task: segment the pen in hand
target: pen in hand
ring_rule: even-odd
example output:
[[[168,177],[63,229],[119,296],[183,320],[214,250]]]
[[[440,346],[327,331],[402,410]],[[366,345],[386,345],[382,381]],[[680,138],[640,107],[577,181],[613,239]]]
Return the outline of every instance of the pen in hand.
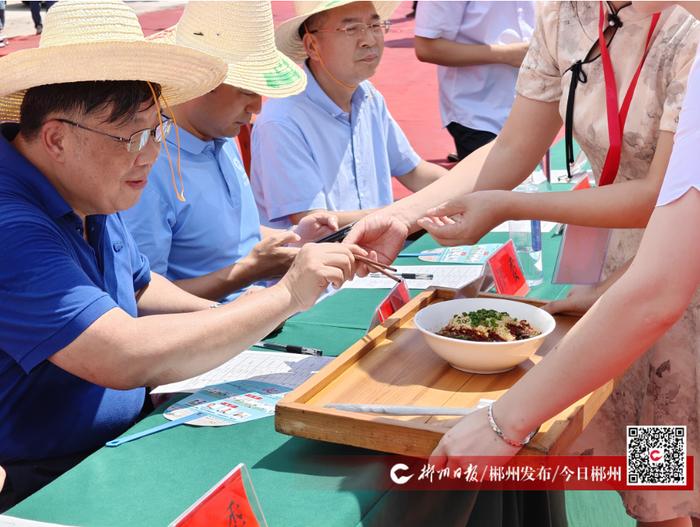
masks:
[[[302,354],[314,356],[323,356],[323,351],[319,349],[301,346],[289,345],[272,343],[264,342],[257,342],[255,346],[267,349],[284,352]]]

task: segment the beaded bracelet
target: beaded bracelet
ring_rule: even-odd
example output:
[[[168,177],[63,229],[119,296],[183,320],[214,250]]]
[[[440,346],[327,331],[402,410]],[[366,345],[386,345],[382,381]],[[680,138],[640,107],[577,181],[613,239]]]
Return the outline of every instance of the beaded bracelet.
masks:
[[[502,440],[509,445],[516,448],[521,448],[529,443],[539,430],[539,426],[529,434],[521,441],[516,441],[509,438],[505,436],[503,432],[496,422],[493,416],[493,403],[488,405],[488,418],[490,426],[494,433]]]

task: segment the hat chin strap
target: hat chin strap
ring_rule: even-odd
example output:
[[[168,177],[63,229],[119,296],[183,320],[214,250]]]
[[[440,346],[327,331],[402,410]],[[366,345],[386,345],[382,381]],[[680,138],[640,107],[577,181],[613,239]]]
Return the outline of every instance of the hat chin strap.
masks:
[[[354,91],[358,85],[354,85],[346,83],[336,78],[330,71],[327,67],[319,51],[317,49],[318,60],[322,68],[327,75],[337,84],[341,86],[346,89]],[[304,22],[304,27],[307,33],[312,39],[316,38],[307,27],[306,22]]]
[[[336,78],[330,71],[327,67],[320,54],[318,54],[319,62],[325,73],[337,84],[349,90],[354,90],[358,88],[358,84],[354,84],[356,85],[346,83]]]
[[[178,189],[172,162],[166,138],[163,136],[162,143],[166,151],[166,155],[171,173],[171,179],[177,198],[181,203],[186,201],[184,194],[184,184],[181,171],[180,140],[179,135],[179,129],[174,114],[170,108],[166,98],[161,94],[167,110],[172,117],[175,129],[177,149],[177,169],[180,186],[182,190]],[[162,112],[154,89],[150,82],[146,81],[151,91],[155,103],[161,129],[163,129],[163,125]]]

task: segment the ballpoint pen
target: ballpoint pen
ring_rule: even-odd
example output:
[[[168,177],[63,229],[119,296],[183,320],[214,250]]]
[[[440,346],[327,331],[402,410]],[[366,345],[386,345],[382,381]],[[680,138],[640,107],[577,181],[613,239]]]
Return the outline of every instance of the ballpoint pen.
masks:
[[[267,349],[278,351],[301,354],[315,356],[323,356],[323,351],[319,349],[308,347],[301,346],[280,344],[265,342],[257,342],[255,346]]]
[[[398,254],[397,257],[418,257],[423,256],[438,255],[442,252],[441,248],[430,251],[424,251],[415,253],[409,252],[403,252]]]
[[[435,277],[433,274],[421,273],[400,273],[396,275],[404,279],[427,280],[431,280]],[[370,277],[382,277],[377,273],[370,273]]]

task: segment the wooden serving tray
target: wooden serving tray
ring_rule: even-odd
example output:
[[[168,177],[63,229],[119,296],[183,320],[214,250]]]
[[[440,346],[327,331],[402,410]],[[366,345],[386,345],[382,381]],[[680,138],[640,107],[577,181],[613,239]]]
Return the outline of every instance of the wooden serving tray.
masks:
[[[421,293],[398,311],[382,325],[375,328],[320,371],[282,399],[276,406],[275,425],[277,431],[290,435],[416,457],[427,457],[434,449],[445,432],[458,421],[459,417],[435,416],[390,416],[337,410],[323,407],[329,403],[352,403],[449,407],[472,407],[482,398],[497,399],[552,348],[579,319],[574,316],[555,316],[557,327],[544,342],[535,356],[508,372],[488,375],[465,373],[454,368],[430,350],[412,321],[416,312],[429,304],[454,298],[454,291],[431,290]],[[541,455],[562,453],[584,429],[610,394],[613,385],[612,380],[542,425],[538,434],[519,455]],[[544,302],[520,298],[512,298],[539,306]],[[482,293],[482,297],[511,298]]]

